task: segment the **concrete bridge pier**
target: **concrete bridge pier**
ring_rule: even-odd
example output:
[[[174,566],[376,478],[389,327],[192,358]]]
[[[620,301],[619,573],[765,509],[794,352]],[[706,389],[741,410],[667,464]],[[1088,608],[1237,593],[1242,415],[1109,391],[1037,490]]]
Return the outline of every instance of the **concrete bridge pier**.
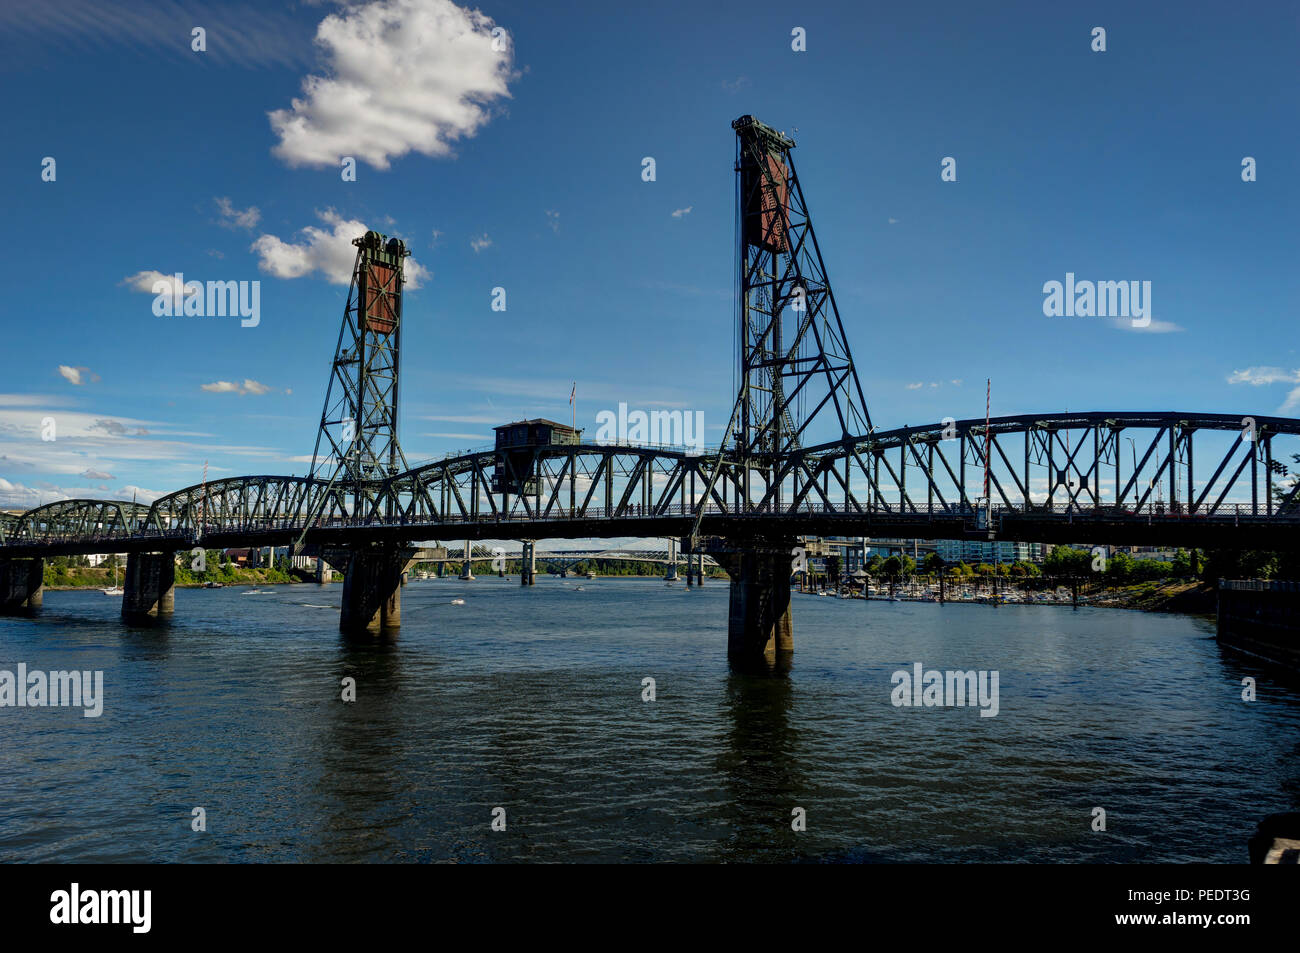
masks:
[[[792,540],[788,542],[741,543],[714,550],[711,554],[726,570],[730,578],[730,603],[728,623],[728,658],[733,669],[744,672],[780,672],[788,670],[792,662],[793,642],[791,601],[792,551],[796,543]]]
[[[470,542],[466,540],[464,550],[464,559],[462,569],[459,578],[462,580],[472,580],[475,578],[472,573],[471,562],[471,555],[472,557]]]
[[[121,616],[125,621],[132,622],[152,620],[172,615],[174,611],[175,558],[173,552],[137,552],[128,554],[123,589]]]
[[[696,553],[694,556],[696,568],[695,573],[697,586],[703,587],[705,574],[703,560],[704,556],[703,553]]]
[[[521,579],[521,586],[530,586],[535,585],[535,541],[529,540],[522,540]]]
[[[393,632],[401,626],[401,589],[406,564],[414,550],[391,546],[377,547],[354,550],[344,578],[339,630],[346,634],[378,636]]]
[[[29,559],[10,559],[0,560],[0,614],[21,614],[41,607],[43,603],[43,579],[44,561],[41,557]]]

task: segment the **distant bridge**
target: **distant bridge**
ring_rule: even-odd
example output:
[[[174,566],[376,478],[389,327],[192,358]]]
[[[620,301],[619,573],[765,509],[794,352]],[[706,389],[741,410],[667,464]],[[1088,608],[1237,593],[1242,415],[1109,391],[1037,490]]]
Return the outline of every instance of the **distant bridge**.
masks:
[[[547,564],[564,573],[584,562],[598,560],[634,562],[679,566],[688,565],[689,556],[676,550],[652,550],[618,548],[605,550],[589,549],[535,551],[532,555],[536,562]],[[466,562],[466,555],[445,548],[438,550],[419,550],[410,556],[410,563],[437,563],[461,565]],[[492,562],[498,560],[517,563],[528,556],[527,550],[485,549],[481,547],[469,553],[469,562]],[[721,568],[711,557],[704,557],[704,565],[711,568]]]

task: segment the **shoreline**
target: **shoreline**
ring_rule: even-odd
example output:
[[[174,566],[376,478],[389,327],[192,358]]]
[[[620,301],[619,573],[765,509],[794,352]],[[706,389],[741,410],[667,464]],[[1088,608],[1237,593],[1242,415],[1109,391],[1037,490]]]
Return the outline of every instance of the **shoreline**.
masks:
[[[1126,586],[1102,587],[1092,591],[1081,591],[1079,605],[1083,607],[1112,608],[1206,616],[1215,614],[1217,594],[1213,587],[1203,582],[1153,583],[1149,582]],[[312,580],[237,578],[219,580],[224,588],[294,585],[320,586],[339,584],[341,580],[319,583]],[[574,581],[593,580],[643,580],[649,582],[668,582],[662,576],[640,575],[598,575],[593,578],[584,575],[566,577]],[[46,591],[92,591],[107,588],[112,578],[73,585],[45,585]],[[944,603],[969,604],[986,604],[989,592],[968,596],[948,596]],[[1003,605],[1074,606],[1072,599],[1004,602]],[[929,598],[900,594],[895,599],[879,595],[868,596],[866,601],[934,602]],[[408,583],[431,582],[438,578],[453,582],[461,581],[455,574],[427,579],[410,579]],[[175,588],[194,589],[207,588],[203,582],[178,582]],[[728,581],[725,577],[706,577],[706,585],[725,585]],[[1006,587],[1002,591],[1024,595],[1035,590],[1022,590],[1017,587]],[[814,596],[818,593],[792,587],[792,594]],[[266,570],[238,570],[240,574],[264,574]],[[684,586],[685,580],[681,577],[673,582]],[[862,600],[862,595],[856,594],[851,599]],[[475,578],[492,578],[493,574]]]

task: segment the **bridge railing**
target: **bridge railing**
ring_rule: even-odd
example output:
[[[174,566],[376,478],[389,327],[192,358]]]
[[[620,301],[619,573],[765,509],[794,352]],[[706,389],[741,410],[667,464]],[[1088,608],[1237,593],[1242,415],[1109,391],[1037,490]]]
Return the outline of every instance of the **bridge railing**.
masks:
[[[1069,522],[1228,525],[1247,523],[1268,523],[1300,527],[1300,510],[1268,513],[1264,505],[1245,503],[1222,504],[1212,513],[1191,510],[1184,502],[1155,503],[1138,508],[1124,505],[1085,506],[1078,503],[1036,503],[992,506],[904,507],[893,504],[871,508],[862,505],[832,506],[805,500],[796,505],[785,504],[743,508],[711,502],[702,506],[704,515],[737,519],[871,519],[912,523],[961,521],[965,530],[984,529],[987,519],[995,526],[1008,521],[1030,520]],[[158,540],[181,548],[214,536],[236,537],[272,533],[300,533],[307,528],[331,530],[375,528],[505,525],[520,526],[577,521],[598,523],[608,519],[682,521],[698,516],[701,505],[673,504],[654,506],[634,504],[608,516],[604,506],[574,508],[555,506],[545,513],[483,513],[467,516],[451,512],[436,518],[338,516],[308,521],[302,514],[206,523],[200,527],[161,529],[138,526],[135,531],[80,534],[54,531],[7,537],[1,548],[38,545],[90,547],[101,546],[105,552],[124,542]]]
[[[432,520],[407,517],[345,516],[310,521],[313,528],[330,529],[457,524],[470,525],[497,523],[553,523],[577,520],[632,519],[682,519],[695,517],[702,508],[705,516],[725,516],[734,518],[856,516],[978,520],[987,513],[994,520],[1010,517],[1118,519],[1122,520],[1167,521],[1176,520],[1226,522],[1243,519],[1286,519],[1278,514],[1267,515],[1263,507],[1245,503],[1220,505],[1212,515],[1200,510],[1193,512],[1182,502],[1149,505],[1143,507],[1104,505],[1096,508],[1075,503],[997,505],[986,511],[984,506],[904,507],[894,504],[872,508],[851,505],[831,507],[805,500],[796,506],[787,504],[739,509],[714,503],[704,505],[674,504],[659,506],[628,505],[621,513],[607,515],[602,505],[586,509],[554,506],[548,512],[528,514],[518,510],[507,513],[483,513],[467,516],[452,511]],[[296,518],[258,519],[207,525],[203,535],[303,530],[304,519]],[[1300,523],[1300,512],[1291,517]]]
[[[1194,512],[1183,502],[1146,505],[1140,508],[1129,505],[1088,506],[1077,503],[1035,503],[992,506],[989,510],[982,506],[900,506],[896,503],[885,506],[845,505],[831,507],[806,500],[797,505],[784,504],[738,508],[711,503],[703,505],[673,504],[658,506],[629,505],[620,512],[607,514],[603,505],[586,509],[552,506],[548,512],[529,514],[519,510],[466,516],[452,511],[434,519],[363,517],[337,517],[315,523],[322,528],[422,525],[504,523],[553,523],[577,520],[632,519],[673,519],[694,518],[702,509],[705,516],[725,516],[735,518],[849,516],[894,517],[978,520],[986,514],[994,520],[1008,517],[1117,519],[1121,520],[1230,522],[1243,519],[1300,520],[1300,512],[1289,515],[1267,512],[1264,506],[1247,503],[1222,504],[1211,514],[1200,508]]]

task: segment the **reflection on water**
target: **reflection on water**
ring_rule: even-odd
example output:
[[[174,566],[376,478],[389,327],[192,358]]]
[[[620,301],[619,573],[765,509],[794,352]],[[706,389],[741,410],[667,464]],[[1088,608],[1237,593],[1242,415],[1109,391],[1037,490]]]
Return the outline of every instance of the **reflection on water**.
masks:
[[[863,860],[876,861],[1245,861],[1245,841],[1262,815],[1300,806],[1300,688],[1220,648],[1203,620],[1109,610],[893,603],[794,598],[796,665],[781,678],[731,674],[726,666],[726,585],[693,590],[642,580],[542,580],[535,588],[489,578],[416,582],[404,589],[403,628],[395,644],[350,643],[337,634],[339,587],[281,586],[252,596],[237,588],[178,591],[176,617],[162,626],[124,627],[116,603],[95,592],[49,592],[40,617],[0,619],[0,668],[103,669],[106,711],[98,720],[58,709],[0,709],[0,860],[167,861]],[[1000,713],[981,719],[976,708],[894,708],[890,674],[919,662],[927,668],[1000,671]],[[1239,683],[1247,675],[1258,678],[1258,701],[1242,702]],[[194,806],[207,809],[208,832],[189,829]],[[1091,832],[1091,811],[1106,808],[1109,831]],[[507,831],[490,830],[493,807],[506,808]],[[642,701],[642,678],[656,678],[656,701]],[[356,702],[342,702],[343,679],[356,679]],[[807,830],[791,830],[794,808],[806,811]]]

